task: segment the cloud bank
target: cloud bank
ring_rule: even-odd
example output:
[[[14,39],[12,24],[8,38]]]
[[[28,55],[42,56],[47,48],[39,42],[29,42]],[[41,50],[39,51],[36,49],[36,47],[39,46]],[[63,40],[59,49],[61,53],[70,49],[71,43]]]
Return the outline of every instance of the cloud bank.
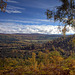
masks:
[[[61,29],[59,32],[58,26],[48,25],[25,25],[12,23],[0,23],[0,33],[6,33],[10,34],[15,33],[26,33],[24,34],[28,33],[29,34],[34,33],[47,34],[62,34],[61,30],[62,30],[63,26],[60,27]],[[68,30],[66,34],[75,34],[75,31],[72,27],[68,26],[67,25]]]

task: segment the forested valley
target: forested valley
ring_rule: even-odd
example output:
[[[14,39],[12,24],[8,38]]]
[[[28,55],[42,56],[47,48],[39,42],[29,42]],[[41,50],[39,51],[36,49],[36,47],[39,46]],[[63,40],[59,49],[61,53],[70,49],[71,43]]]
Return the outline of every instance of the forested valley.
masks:
[[[50,35],[34,34],[25,34],[27,35],[21,34],[0,34],[0,75],[74,75],[75,73],[75,35],[68,35],[64,37],[65,36],[59,35]]]

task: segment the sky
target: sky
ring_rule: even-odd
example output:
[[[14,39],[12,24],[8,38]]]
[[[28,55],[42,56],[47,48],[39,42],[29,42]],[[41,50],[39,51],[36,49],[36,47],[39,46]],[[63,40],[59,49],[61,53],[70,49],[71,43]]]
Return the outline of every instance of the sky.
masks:
[[[14,33],[26,33],[30,34],[33,33],[48,34],[62,34],[62,31],[61,31],[63,27],[64,26],[59,27],[61,28],[60,32],[58,29],[58,25],[60,25],[60,22],[59,21],[55,22],[54,21],[53,19],[49,20],[48,21],[46,13],[47,9],[51,9],[51,10],[53,9],[54,10],[56,6],[60,6],[62,3],[58,0],[7,0],[7,2],[6,12],[1,12],[0,10],[0,33],[5,33],[9,34]],[[68,29],[67,34],[75,34],[75,30],[71,27],[67,26]],[[4,1],[6,2],[5,0]]]

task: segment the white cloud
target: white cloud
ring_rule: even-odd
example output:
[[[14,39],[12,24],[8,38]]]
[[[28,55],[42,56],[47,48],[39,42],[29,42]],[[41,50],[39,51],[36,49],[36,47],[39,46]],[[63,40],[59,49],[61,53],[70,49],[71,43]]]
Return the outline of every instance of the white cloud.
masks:
[[[6,10],[7,13],[23,13],[21,11],[15,10]]]
[[[14,3],[19,3],[19,2],[12,0],[7,0],[7,2]]]
[[[7,9],[26,9],[24,8],[18,7],[9,5],[8,4]]]
[[[8,22],[12,22],[25,23],[34,23],[38,24],[42,23],[42,24],[46,23],[55,22],[53,20],[41,19],[31,19],[23,18],[25,19],[17,20],[11,19],[13,20],[9,19],[0,19],[0,21],[5,22],[3,21]],[[14,11],[6,11],[9,13],[13,12],[16,13]]]
[[[25,8],[18,7],[14,6],[8,5],[6,11],[8,13],[22,13],[22,10],[25,10]]]
[[[12,20],[6,19],[8,20],[4,19],[6,20],[3,19],[0,19],[0,21],[5,22],[3,21],[7,22],[11,22],[14,23],[12,22],[21,23],[32,23],[30,24],[36,23],[36,24],[40,23],[40,21],[36,21],[32,20],[28,21],[29,20],[24,21],[26,20]]]
[[[2,23],[0,26],[0,33],[35,33],[48,34],[59,34],[63,33],[58,30],[58,26],[48,25],[25,25],[12,23],[6,23],[6,26],[5,23]],[[68,27],[69,31],[68,30],[67,34],[75,34],[75,30],[71,27]],[[63,28],[61,25],[61,30]]]
[[[47,22],[54,22],[54,20],[42,19],[36,19],[36,21]]]

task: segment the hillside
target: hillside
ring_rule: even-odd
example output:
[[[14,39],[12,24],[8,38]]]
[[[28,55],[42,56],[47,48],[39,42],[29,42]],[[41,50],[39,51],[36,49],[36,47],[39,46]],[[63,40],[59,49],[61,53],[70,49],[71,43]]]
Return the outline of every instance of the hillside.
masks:
[[[27,57],[31,57],[32,52],[34,52],[38,53],[39,51],[46,52],[46,50],[52,51],[56,50],[60,52],[62,55],[66,55],[67,56],[71,55],[71,51],[74,51],[75,53],[75,46],[72,42],[73,39],[75,39],[75,35],[67,36],[64,38],[65,37],[61,37],[61,35],[45,35],[41,34],[43,35],[39,34],[0,34],[0,49],[1,57],[19,57],[23,56],[23,58]],[[41,40],[42,40],[42,42],[38,41]],[[33,41],[37,40],[36,41],[36,42]],[[68,55],[67,53],[68,51]],[[52,40],[53,39],[55,40]]]
[[[0,47],[0,75],[74,75],[75,73],[75,35],[74,35],[63,37],[56,38],[56,39],[41,43],[33,43],[33,42],[28,43],[21,41],[23,42],[18,42],[22,40],[18,39],[23,37],[22,36],[20,33],[20,35],[16,35],[13,37],[9,35],[3,34],[2,33],[0,40],[1,38]],[[31,35],[26,35],[29,36]],[[26,36],[25,34],[24,36]]]
[[[26,35],[20,34],[14,34],[16,35],[12,34],[11,35],[9,34],[1,34],[0,37],[0,75],[12,75],[10,74],[15,75],[74,75],[75,73],[75,35],[72,35],[64,37],[58,37],[57,39],[57,36],[51,35],[53,37],[50,37],[50,35],[47,36],[45,35],[36,35],[24,34]],[[41,40],[43,41],[42,43],[36,42],[38,43],[32,42],[34,41],[30,42],[32,40],[37,40],[37,41],[41,39],[39,38],[43,38]],[[47,40],[48,38],[52,38],[55,37],[55,39],[51,40],[53,39],[49,40],[51,41]],[[28,40],[27,42],[25,41],[28,36],[29,43]],[[47,37],[46,41],[44,43],[43,39],[44,41],[46,37]],[[35,35],[35,39],[34,37]],[[40,39],[37,39],[38,38]]]
[[[52,51],[55,50],[59,51],[62,55],[70,56],[72,54],[70,53],[75,53],[75,35],[71,35],[66,37],[61,37],[51,41],[45,42],[47,43],[42,44],[42,47],[46,50]]]
[[[44,35],[44,34],[0,34],[0,51],[1,51],[1,57],[5,56],[5,57],[12,57],[12,51],[15,51],[16,50],[16,51],[23,51],[24,53],[25,51],[33,50],[34,48],[35,50],[41,47],[40,46],[41,44],[46,42],[50,40],[56,39],[56,38],[61,37],[62,35]],[[15,54],[13,53],[13,55],[15,57]],[[22,52],[19,53],[21,54]],[[18,55],[20,57],[20,55]],[[34,44],[36,44],[34,45]],[[35,48],[37,48],[35,49]]]
[[[63,49],[67,51],[72,50],[75,48],[71,45],[73,45],[73,40],[75,40],[75,35],[70,35],[70,36],[58,38],[54,40],[50,41],[47,42],[43,44],[43,47],[49,49],[53,46],[56,48],[61,47],[59,48]]]

